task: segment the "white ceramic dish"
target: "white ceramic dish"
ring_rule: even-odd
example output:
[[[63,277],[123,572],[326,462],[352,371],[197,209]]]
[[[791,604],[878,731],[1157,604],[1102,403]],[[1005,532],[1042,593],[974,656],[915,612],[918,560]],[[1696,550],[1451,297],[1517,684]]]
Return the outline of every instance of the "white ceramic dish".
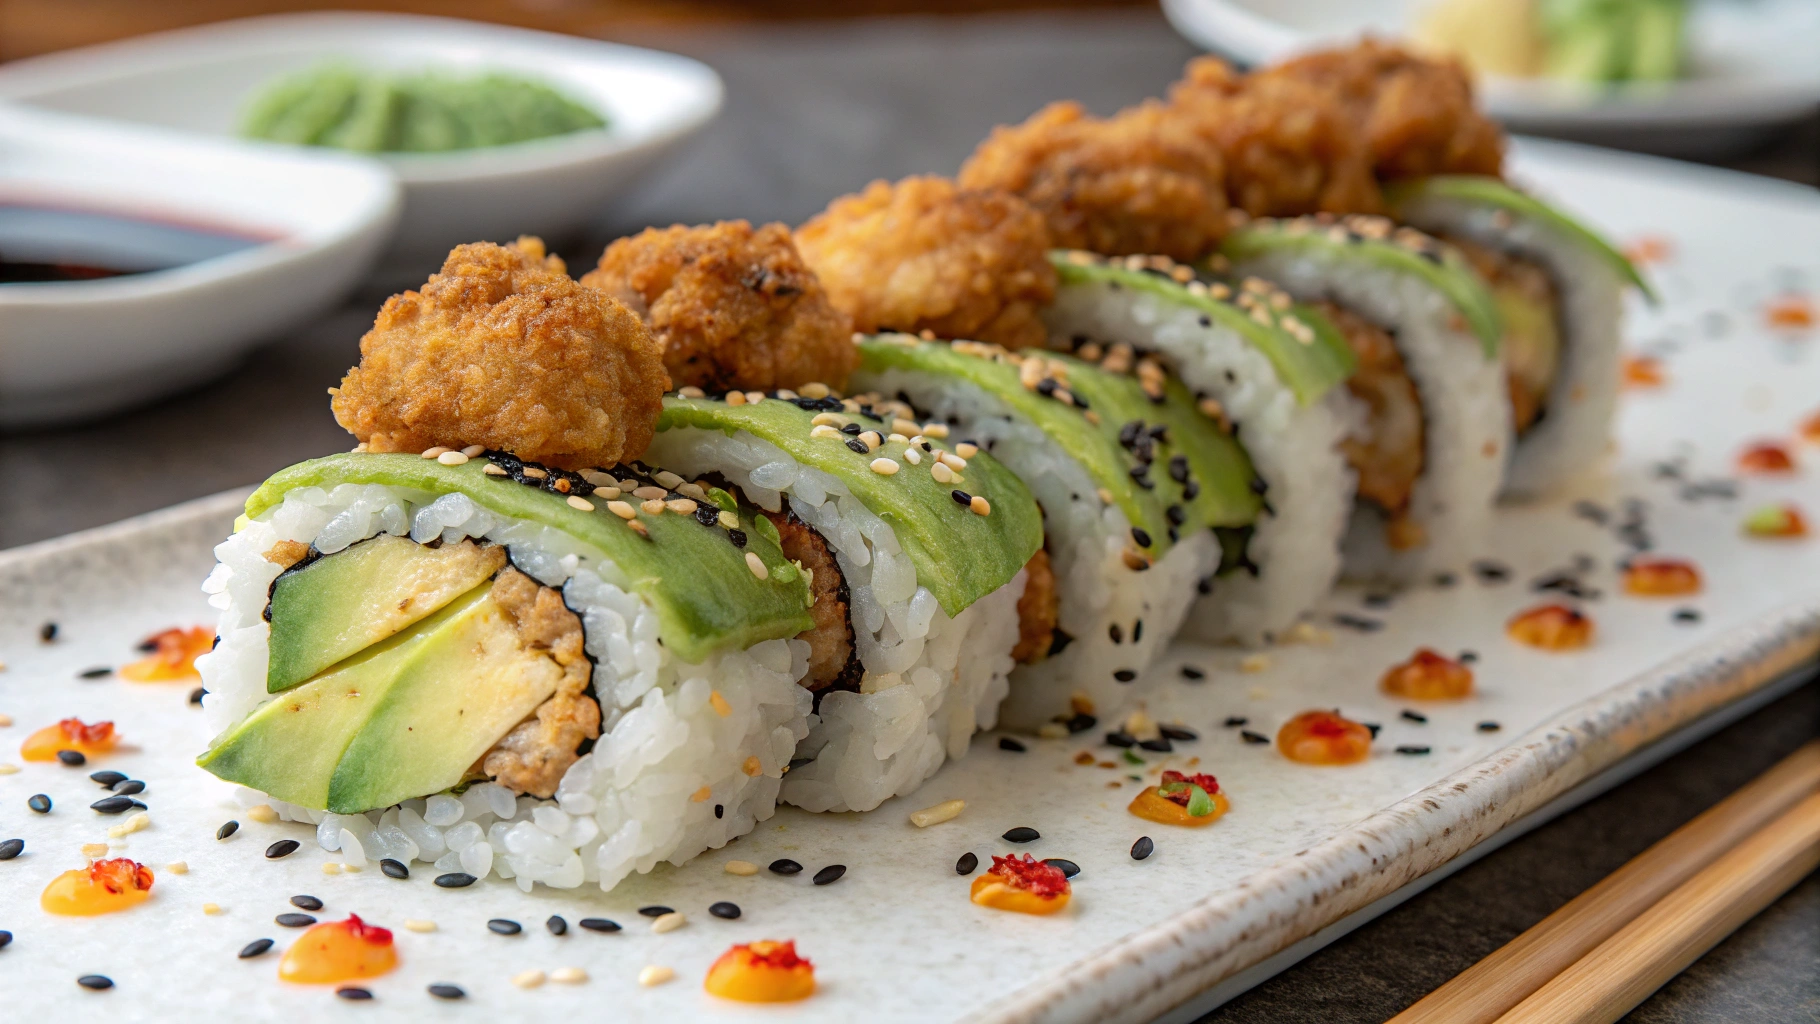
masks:
[[[100,415],[206,379],[249,349],[336,303],[366,275],[389,235],[399,207],[399,189],[390,175],[372,163],[330,154],[247,147],[160,129],[116,124],[0,104],[0,245],[15,259],[80,262],[120,248],[123,225],[100,225],[96,230],[115,234],[103,245],[76,237],[66,220],[43,231],[24,221],[27,212],[74,211],[204,228],[267,241],[249,248],[153,272],[90,281],[0,284],[0,427],[44,425]]]
[[[0,96],[52,109],[219,136],[232,135],[252,94],[275,78],[335,59],[382,68],[511,71],[546,81],[601,111],[611,122],[608,128],[503,147],[443,154],[403,154],[378,157],[404,183],[404,211],[386,265],[388,275],[422,279],[454,244],[482,239],[506,241],[522,233],[559,237],[583,225],[638,175],[713,118],[721,103],[722,85],[712,69],[681,56],[574,37],[443,18],[349,13],[272,15],[185,29],[0,65]]]
[[[1820,5],[1807,0],[1696,0],[1688,30],[1692,74],[1680,82],[1583,89],[1561,83],[1493,77],[1481,83],[1485,109],[1512,128],[1683,156],[1734,150],[1820,107]],[[1177,30],[1194,42],[1248,64],[1268,63],[1310,49],[1349,42],[1365,32],[1394,37],[1404,34],[1428,0],[1163,0],[1164,11]]]
[[[1626,241],[1658,235],[1674,258],[1652,268],[1667,302],[1633,322],[1632,343],[1662,357],[1671,383],[1625,401],[1616,458],[1605,474],[1548,503],[1501,511],[1489,550],[1512,574],[1405,592],[1381,609],[1346,589],[1327,600],[1320,619],[1342,612],[1382,623],[1374,632],[1335,629],[1331,642],[1274,648],[1263,671],[1241,671],[1241,652],[1178,646],[1162,662],[1152,712],[1202,732],[1173,756],[1218,775],[1234,809],[1208,829],[1174,830],[1128,816],[1132,767],[1091,734],[1008,753],[985,737],[916,793],[867,814],[810,815],[787,809],[721,851],[599,891],[521,891],[497,879],[456,891],[434,888],[426,869],[401,882],[373,870],[327,877],[309,827],[253,822],[226,787],[190,764],[209,739],[184,685],[78,680],[81,670],[128,660],[139,637],[175,623],[210,621],[199,585],[240,497],[228,494],[76,537],[0,554],[0,707],[16,724],[0,731],[0,761],[33,729],[68,715],[118,721],[129,746],[97,764],[146,780],[152,827],[117,842],[117,851],[159,871],[151,903],[112,917],[72,920],[41,914],[34,896],[115,821],[85,809],[99,794],[81,771],[36,763],[0,779],[0,807],[44,791],[58,804],[52,815],[0,817],[0,833],[26,839],[25,855],[0,865],[0,925],[16,935],[0,957],[8,976],[37,979],[8,991],[8,1009],[23,1019],[65,1019],[106,997],[111,1020],[292,1020],[339,1015],[331,991],[281,985],[272,955],[240,961],[234,953],[254,938],[294,939],[271,921],[297,892],[323,898],[325,920],[353,913],[396,929],[407,919],[435,921],[436,932],[397,931],[402,967],[368,985],[377,998],[357,1011],[380,1021],[612,1018],[645,1021],[1099,1021],[1184,1020],[1394,899],[1615,765],[1630,765],[1750,702],[1820,656],[1820,540],[1769,543],[1740,536],[1740,517],[1770,499],[1820,508],[1820,445],[1800,448],[1800,474],[1734,481],[1735,497],[1682,498],[1686,485],[1729,475],[1740,443],[1789,433],[1820,401],[1820,365],[1809,339],[1772,332],[1763,306],[1820,279],[1820,201],[1798,189],[1632,157],[1523,144],[1513,170]],[[790,937],[816,962],[820,993],[803,1004],[772,1009],[720,1003],[700,991],[705,969],[731,942]],[[971,906],[955,858],[1020,851],[1078,862],[1074,903],[1056,917],[1030,918]],[[1336,707],[1384,727],[1371,759],[1345,770],[1301,767],[1219,725],[1234,714],[1266,733],[1304,707]],[[1625,549],[1573,503],[1587,500],[1621,518],[1627,498],[1643,502],[1657,550],[1695,559],[1707,579],[1699,596],[1667,602],[1620,597],[1613,564]],[[1553,655],[1515,646],[1502,633],[1511,613],[1552,598],[1529,582],[1588,554],[1598,641],[1584,652]],[[1477,651],[1478,695],[1462,703],[1424,706],[1426,725],[1397,717],[1404,704],[1376,692],[1378,674],[1420,644]],[[589,981],[523,991],[508,980],[523,970],[582,966]],[[808,868],[796,877],[728,875],[723,864],[787,857]],[[906,812],[953,797],[968,801],[957,820],[917,830]],[[685,912],[687,927],[654,935],[636,908],[661,903]],[[439,980],[460,983],[468,999],[439,1005],[423,989]],[[677,981],[648,989],[635,981],[646,964],[674,968]],[[576,930],[581,916],[611,917],[627,928],[614,936]],[[111,976],[118,990],[98,998],[73,980],[89,972]],[[812,886],[808,875],[830,862],[850,869],[836,885]],[[1020,848],[997,838],[1019,824],[1039,829],[1042,839]],[[280,837],[300,840],[302,851],[271,862],[261,852]],[[523,922],[526,934],[507,939],[486,930],[494,916]],[[736,922],[704,913],[718,899],[743,908]],[[1145,833],[1157,852],[1139,863],[1127,851]],[[538,926],[554,913],[571,925],[561,938]],[[1210,670],[1199,684],[1175,674],[1187,662]],[[58,621],[60,641],[41,645],[37,626]],[[229,817],[242,827],[227,843],[212,837]],[[1083,749],[1120,770],[1074,764]],[[1698,608],[1700,622],[1675,622],[1677,607]],[[1428,755],[1397,755],[1402,744],[1429,746]]]

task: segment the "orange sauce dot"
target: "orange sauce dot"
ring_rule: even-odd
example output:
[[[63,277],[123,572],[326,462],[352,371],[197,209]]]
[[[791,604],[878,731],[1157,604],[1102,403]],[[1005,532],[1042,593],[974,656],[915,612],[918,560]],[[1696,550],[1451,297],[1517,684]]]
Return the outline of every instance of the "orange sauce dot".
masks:
[[[152,649],[146,657],[122,667],[119,674],[126,679],[142,682],[185,680],[195,678],[198,674],[194,662],[197,657],[212,650],[215,633],[204,627],[167,629],[147,639],[140,647]]]
[[[1798,428],[1800,436],[1807,441],[1820,444],[1820,411],[1816,411],[1801,422]]]
[[[149,868],[125,858],[97,860],[85,869],[73,869],[56,876],[41,894],[40,905],[46,912],[68,916],[92,916],[125,910],[148,899],[155,875]]]
[[[1637,356],[1625,355],[1622,364],[1622,383],[1624,387],[1642,389],[1659,387],[1666,383],[1666,373],[1660,360],[1653,356]]]
[[[1747,535],[1760,538],[1789,539],[1805,537],[1809,531],[1804,517],[1796,505],[1786,504],[1766,506],[1751,513],[1743,523]]]
[[[1700,573],[1692,563],[1681,559],[1663,558],[1636,558],[1625,571],[1623,579],[1625,592],[1635,596],[1681,596],[1699,592],[1703,586]]]
[[[365,924],[357,915],[352,914],[344,921],[320,923],[310,928],[285,952],[278,969],[281,980],[311,984],[323,984],[372,978],[392,971],[398,964],[392,933],[387,929]]]
[[[1592,641],[1593,623],[1591,619],[1575,609],[1559,604],[1550,604],[1536,607],[1520,613],[1509,620],[1506,630],[1508,636],[1520,643],[1544,650],[1560,651],[1586,647]]]
[[[975,878],[970,887],[970,900],[975,904],[993,909],[1036,915],[1048,915],[1063,909],[1071,899],[1071,885],[1061,870],[1024,854],[1020,860],[1018,856],[993,856],[993,864],[989,871]]]
[[[1738,465],[1741,471],[1754,473],[1773,474],[1789,473],[1794,471],[1795,465],[1794,459],[1788,449],[1780,443],[1771,441],[1754,444],[1741,451],[1738,460]]]
[[[1411,659],[1388,670],[1381,679],[1380,687],[1383,692],[1395,696],[1420,700],[1457,699],[1471,695],[1473,687],[1473,673],[1468,667],[1425,646],[1417,650]]]
[[[1230,803],[1223,791],[1211,794],[1213,809],[1211,813],[1199,817],[1189,814],[1185,805],[1169,799],[1161,794],[1158,787],[1149,787],[1140,792],[1128,806],[1128,812],[1140,818],[1161,824],[1194,827],[1210,824],[1224,815],[1230,808]]]
[[[89,726],[76,718],[69,718],[31,733],[21,746],[21,756],[28,761],[55,761],[58,751],[73,750],[90,756],[105,753],[113,748],[117,740],[113,723],[104,721]]]
[[[1769,303],[1765,311],[1766,322],[1773,328],[1801,330],[1812,328],[1820,318],[1811,299],[1804,295],[1787,294]]]
[[[812,962],[797,955],[793,941],[761,940],[750,944],[735,944],[713,964],[704,981],[704,989],[712,995],[736,1001],[762,1003],[799,1001],[808,997],[815,992],[814,968]]]
[[[1313,765],[1338,765],[1355,763],[1363,760],[1369,755],[1372,738],[1370,728],[1330,711],[1314,710],[1299,714],[1284,724],[1277,735],[1276,744],[1280,752],[1290,760]]]
[[[1672,244],[1667,238],[1657,235],[1646,235],[1639,237],[1623,249],[1623,255],[1631,262],[1640,266],[1665,262],[1671,257],[1673,250]]]

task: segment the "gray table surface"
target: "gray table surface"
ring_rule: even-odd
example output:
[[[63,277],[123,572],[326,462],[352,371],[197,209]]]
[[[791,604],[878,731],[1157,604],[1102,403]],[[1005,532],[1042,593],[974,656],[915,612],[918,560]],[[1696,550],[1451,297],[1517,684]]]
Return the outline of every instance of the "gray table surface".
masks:
[[[1018,120],[1051,99],[1073,97],[1102,113],[1161,92],[1193,51],[1156,14],[1143,12],[858,21],[644,35],[634,40],[688,53],[712,63],[728,81],[727,111],[689,150],[578,238],[554,240],[557,250],[585,270],[609,238],[649,225],[731,218],[800,222],[836,195],[878,178],[922,172],[950,173],[993,124]],[[1465,870],[1205,1018],[1209,1024],[1273,1021],[1375,1022],[1384,1020],[1536,921],[1805,740],[1820,721],[1820,687],[1810,685]],[[258,352],[220,381],[142,410],[69,429],[0,435],[0,548],[52,537],[258,480],[291,462],[347,448],[351,440],[332,422],[325,392],[358,357],[357,344],[383,294],[357,295],[347,306]],[[1631,1021],[1820,1021],[1820,880],[1812,877],[1625,1018]],[[1820,122],[1809,121],[1734,164],[1813,183],[1820,177]]]

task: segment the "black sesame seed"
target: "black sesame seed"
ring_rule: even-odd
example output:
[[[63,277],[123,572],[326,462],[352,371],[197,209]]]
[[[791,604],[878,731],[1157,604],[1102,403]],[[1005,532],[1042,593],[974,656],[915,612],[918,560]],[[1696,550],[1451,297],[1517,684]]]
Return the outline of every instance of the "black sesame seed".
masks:
[[[797,862],[786,858],[775,860],[768,865],[768,869],[777,875],[792,876],[800,873],[804,868]]]
[[[299,894],[290,898],[289,902],[300,909],[308,911],[321,911],[324,905],[323,901],[313,895]]]
[[[1107,733],[1105,737],[1105,742],[1110,745],[1122,748],[1129,748],[1135,745],[1136,741],[1131,735],[1120,730]]]
[[[839,428],[840,432],[856,436],[864,430],[857,423],[849,423]]]
[[[23,839],[13,838],[0,843],[0,860],[10,860],[15,858],[24,850],[25,844]]]
[[[59,761],[66,766],[78,767],[86,763],[86,757],[82,752],[73,750],[59,750],[56,755]]]
[[[1230,716],[1224,720],[1223,725],[1228,728],[1234,728],[1243,726],[1248,723],[1248,718],[1241,716]]]
[[[117,794],[127,796],[137,795],[144,791],[146,784],[142,781],[129,779],[112,787],[112,791]]]
[[[464,872],[451,872],[437,876],[434,880],[435,885],[446,888],[458,888],[470,886],[476,881],[475,876]]]
[[[1476,727],[1479,732],[1495,732],[1501,729],[1500,723],[1488,720],[1479,722]]]
[[[1425,755],[1431,752],[1430,746],[1404,745],[1400,745],[1395,748],[1395,752],[1399,754],[1410,755]]]
[[[580,927],[587,930],[603,933],[611,933],[621,931],[621,926],[610,919],[598,918],[584,918],[577,922]]]
[[[41,642],[48,643],[52,642],[57,638],[59,630],[58,624],[54,622],[47,622],[42,624],[39,630],[39,637]]]
[[[643,916],[650,918],[655,918],[674,912],[673,908],[661,905],[651,905],[638,908],[638,913]]]
[[[1124,636],[1122,627],[1117,623],[1111,623],[1108,628],[1108,636],[1115,645],[1123,643]]]
[[[738,919],[741,915],[741,910],[736,904],[726,901],[712,903],[708,909],[710,914],[718,918],[730,920]]]
[[[736,548],[743,548],[746,546],[748,539],[746,534],[743,530],[735,528],[727,531],[729,540],[733,543]]]
[[[111,989],[115,983],[108,977],[101,975],[86,975],[78,978],[77,983],[82,987],[92,990],[102,990]]]
[[[1187,742],[1198,740],[1198,734],[1189,729],[1177,726],[1163,725],[1158,727],[1162,736],[1170,740]]]
[[[1240,734],[1243,741],[1249,744],[1267,744],[1270,742],[1269,738],[1259,733],[1249,730],[1241,730]]]
[[[1433,577],[1432,582],[1436,587],[1447,588],[1454,586],[1457,582],[1457,576],[1452,573],[1440,573]]]
[[[1332,621],[1338,626],[1360,632],[1374,632],[1382,628],[1383,623],[1377,620],[1345,613],[1340,613],[1332,616]]]
[[[133,807],[134,802],[131,798],[123,796],[106,797],[90,804],[91,809],[104,814],[119,814]]]
[[[1016,738],[1010,737],[1000,737],[998,741],[998,747],[1002,750],[1019,753],[1026,752],[1027,748],[1025,744]]]
[[[113,668],[102,666],[97,666],[82,671],[78,674],[81,679],[97,679],[105,677],[112,674]]]
[[[1168,470],[1171,477],[1177,483],[1185,483],[1189,474],[1189,466],[1185,456],[1177,454],[1171,457],[1168,464]]]
[[[1413,710],[1406,709],[1400,712],[1400,717],[1408,721],[1420,724],[1425,724],[1429,721],[1426,716]]]
[[[4,948],[11,943],[13,936],[10,931],[0,930],[0,948]]]
[[[1501,583],[1507,581],[1511,575],[1510,570],[1506,567],[1499,563],[1487,560],[1482,560],[1472,563],[1472,569],[1481,581],[1488,583]]]
[[[716,525],[720,510],[715,505],[704,503],[697,505],[694,515],[700,525],[710,527]]]
[[[1138,546],[1147,548],[1152,546],[1153,540],[1150,534],[1146,531],[1139,527],[1133,526],[1130,531],[1131,537]]]
[[[218,841],[227,839],[237,832],[239,825],[238,820],[230,820],[218,828],[215,836]]]
[[[724,804],[716,804],[714,810],[714,815],[716,819],[722,819],[724,816]]]
[[[1046,858],[1043,863],[1056,868],[1060,870],[1066,878],[1072,878],[1080,873],[1080,866],[1072,861],[1061,858]]]
[[[89,779],[104,787],[111,788],[129,778],[124,773],[108,770],[91,773]]]
[[[374,998],[372,993],[368,989],[351,986],[345,986],[336,989],[336,995],[341,998],[353,1001],[366,1001]]]
[[[132,807],[142,810],[148,809],[148,805],[136,799],[129,798],[129,801]]]
[[[274,946],[274,940],[267,938],[261,938],[249,943],[238,952],[238,959],[248,959],[258,957],[269,951]]]
[[[1143,836],[1136,840],[1130,850],[1130,856],[1135,860],[1145,860],[1154,852],[1154,842],[1149,836]]]
[[[1129,669],[1119,669],[1112,673],[1114,679],[1121,683],[1129,683],[1133,681],[1137,678],[1137,673]]]
[[[970,505],[972,499],[971,495],[964,491],[959,489],[955,489],[950,492],[952,500],[961,505]]]
[[[870,450],[866,444],[862,441],[857,439],[851,439],[846,442],[846,446],[851,450],[859,454],[868,454]]]
[[[545,921],[547,930],[553,935],[561,936],[566,934],[568,926],[566,920],[562,917],[558,915],[553,915]]]
[[[1172,505],[1166,508],[1165,513],[1168,521],[1174,527],[1179,527],[1185,522],[1186,518],[1185,510],[1179,505]]]
[[[1362,724],[1369,730],[1371,739],[1375,740],[1381,731],[1382,726],[1377,723],[1366,722]]]
[[[488,931],[504,936],[519,935],[522,931],[522,927],[518,922],[508,919],[494,918],[487,922]]]
[[[1180,673],[1183,678],[1193,681],[1200,681],[1206,679],[1206,674],[1204,670],[1198,667],[1190,665],[1185,665],[1180,668]]]
[[[33,811],[42,814],[51,812],[53,804],[48,795],[40,793],[32,796],[28,799],[28,806]]]
[[[266,859],[280,859],[293,853],[301,847],[298,841],[290,839],[285,839],[273,843],[265,850]]]
[[[820,886],[832,884],[842,878],[848,869],[842,864],[833,864],[824,867],[816,872],[812,880],[815,885]]]
[[[1144,628],[1143,619],[1138,619],[1134,621],[1132,632],[1132,642],[1135,644],[1141,642],[1143,636]]]
[[[955,870],[958,875],[965,876],[972,874],[977,868],[979,862],[976,854],[970,851],[963,854],[957,861],[955,865]]]
[[[1032,842],[1040,839],[1040,834],[1036,829],[1026,826],[1019,826],[1009,830],[1002,835],[1003,839],[1009,842],[1022,844]]]
[[[1677,610],[1673,614],[1673,621],[1680,623],[1697,623],[1701,621],[1702,616],[1698,610],[1691,608],[1682,608]]]
[[[427,991],[436,998],[448,1000],[456,1000],[465,998],[466,992],[458,986],[446,983],[435,983],[427,986]]]
[[[1052,378],[1043,378],[1037,385],[1036,391],[1046,397],[1052,396],[1057,389],[1058,383]]]
[[[1092,729],[1097,723],[1097,717],[1084,713],[1077,713],[1065,723],[1068,731],[1071,735],[1080,733]]]
[[[188,703],[194,705],[201,705],[204,697],[207,692],[205,688],[200,686],[193,689],[190,693],[188,699]]]
[[[308,927],[317,923],[317,918],[309,914],[301,913],[285,913],[275,916],[275,923],[288,928],[299,928]]]
[[[1155,752],[1166,753],[1174,750],[1170,740],[1165,737],[1159,737],[1155,739],[1148,739],[1140,741],[1138,745],[1143,749]]]
[[[380,860],[380,866],[382,873],[391,878],[398,879],[408,879],[410,874],[408,867],[401,861],[390,858]]]

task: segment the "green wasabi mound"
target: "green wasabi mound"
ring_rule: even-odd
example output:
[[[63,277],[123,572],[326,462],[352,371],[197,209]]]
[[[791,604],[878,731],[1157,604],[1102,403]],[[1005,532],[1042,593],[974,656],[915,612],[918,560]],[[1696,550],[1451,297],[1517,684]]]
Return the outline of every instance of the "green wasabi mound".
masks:
[[[501,72],[462,76],[436,71],[407,74],[389,74],[332,63],[287,77],[265,87],[248,106],[239,133],[249,138],[362,152],[425,153],[487,148],[608,127],[603,115],[541,82]]]

